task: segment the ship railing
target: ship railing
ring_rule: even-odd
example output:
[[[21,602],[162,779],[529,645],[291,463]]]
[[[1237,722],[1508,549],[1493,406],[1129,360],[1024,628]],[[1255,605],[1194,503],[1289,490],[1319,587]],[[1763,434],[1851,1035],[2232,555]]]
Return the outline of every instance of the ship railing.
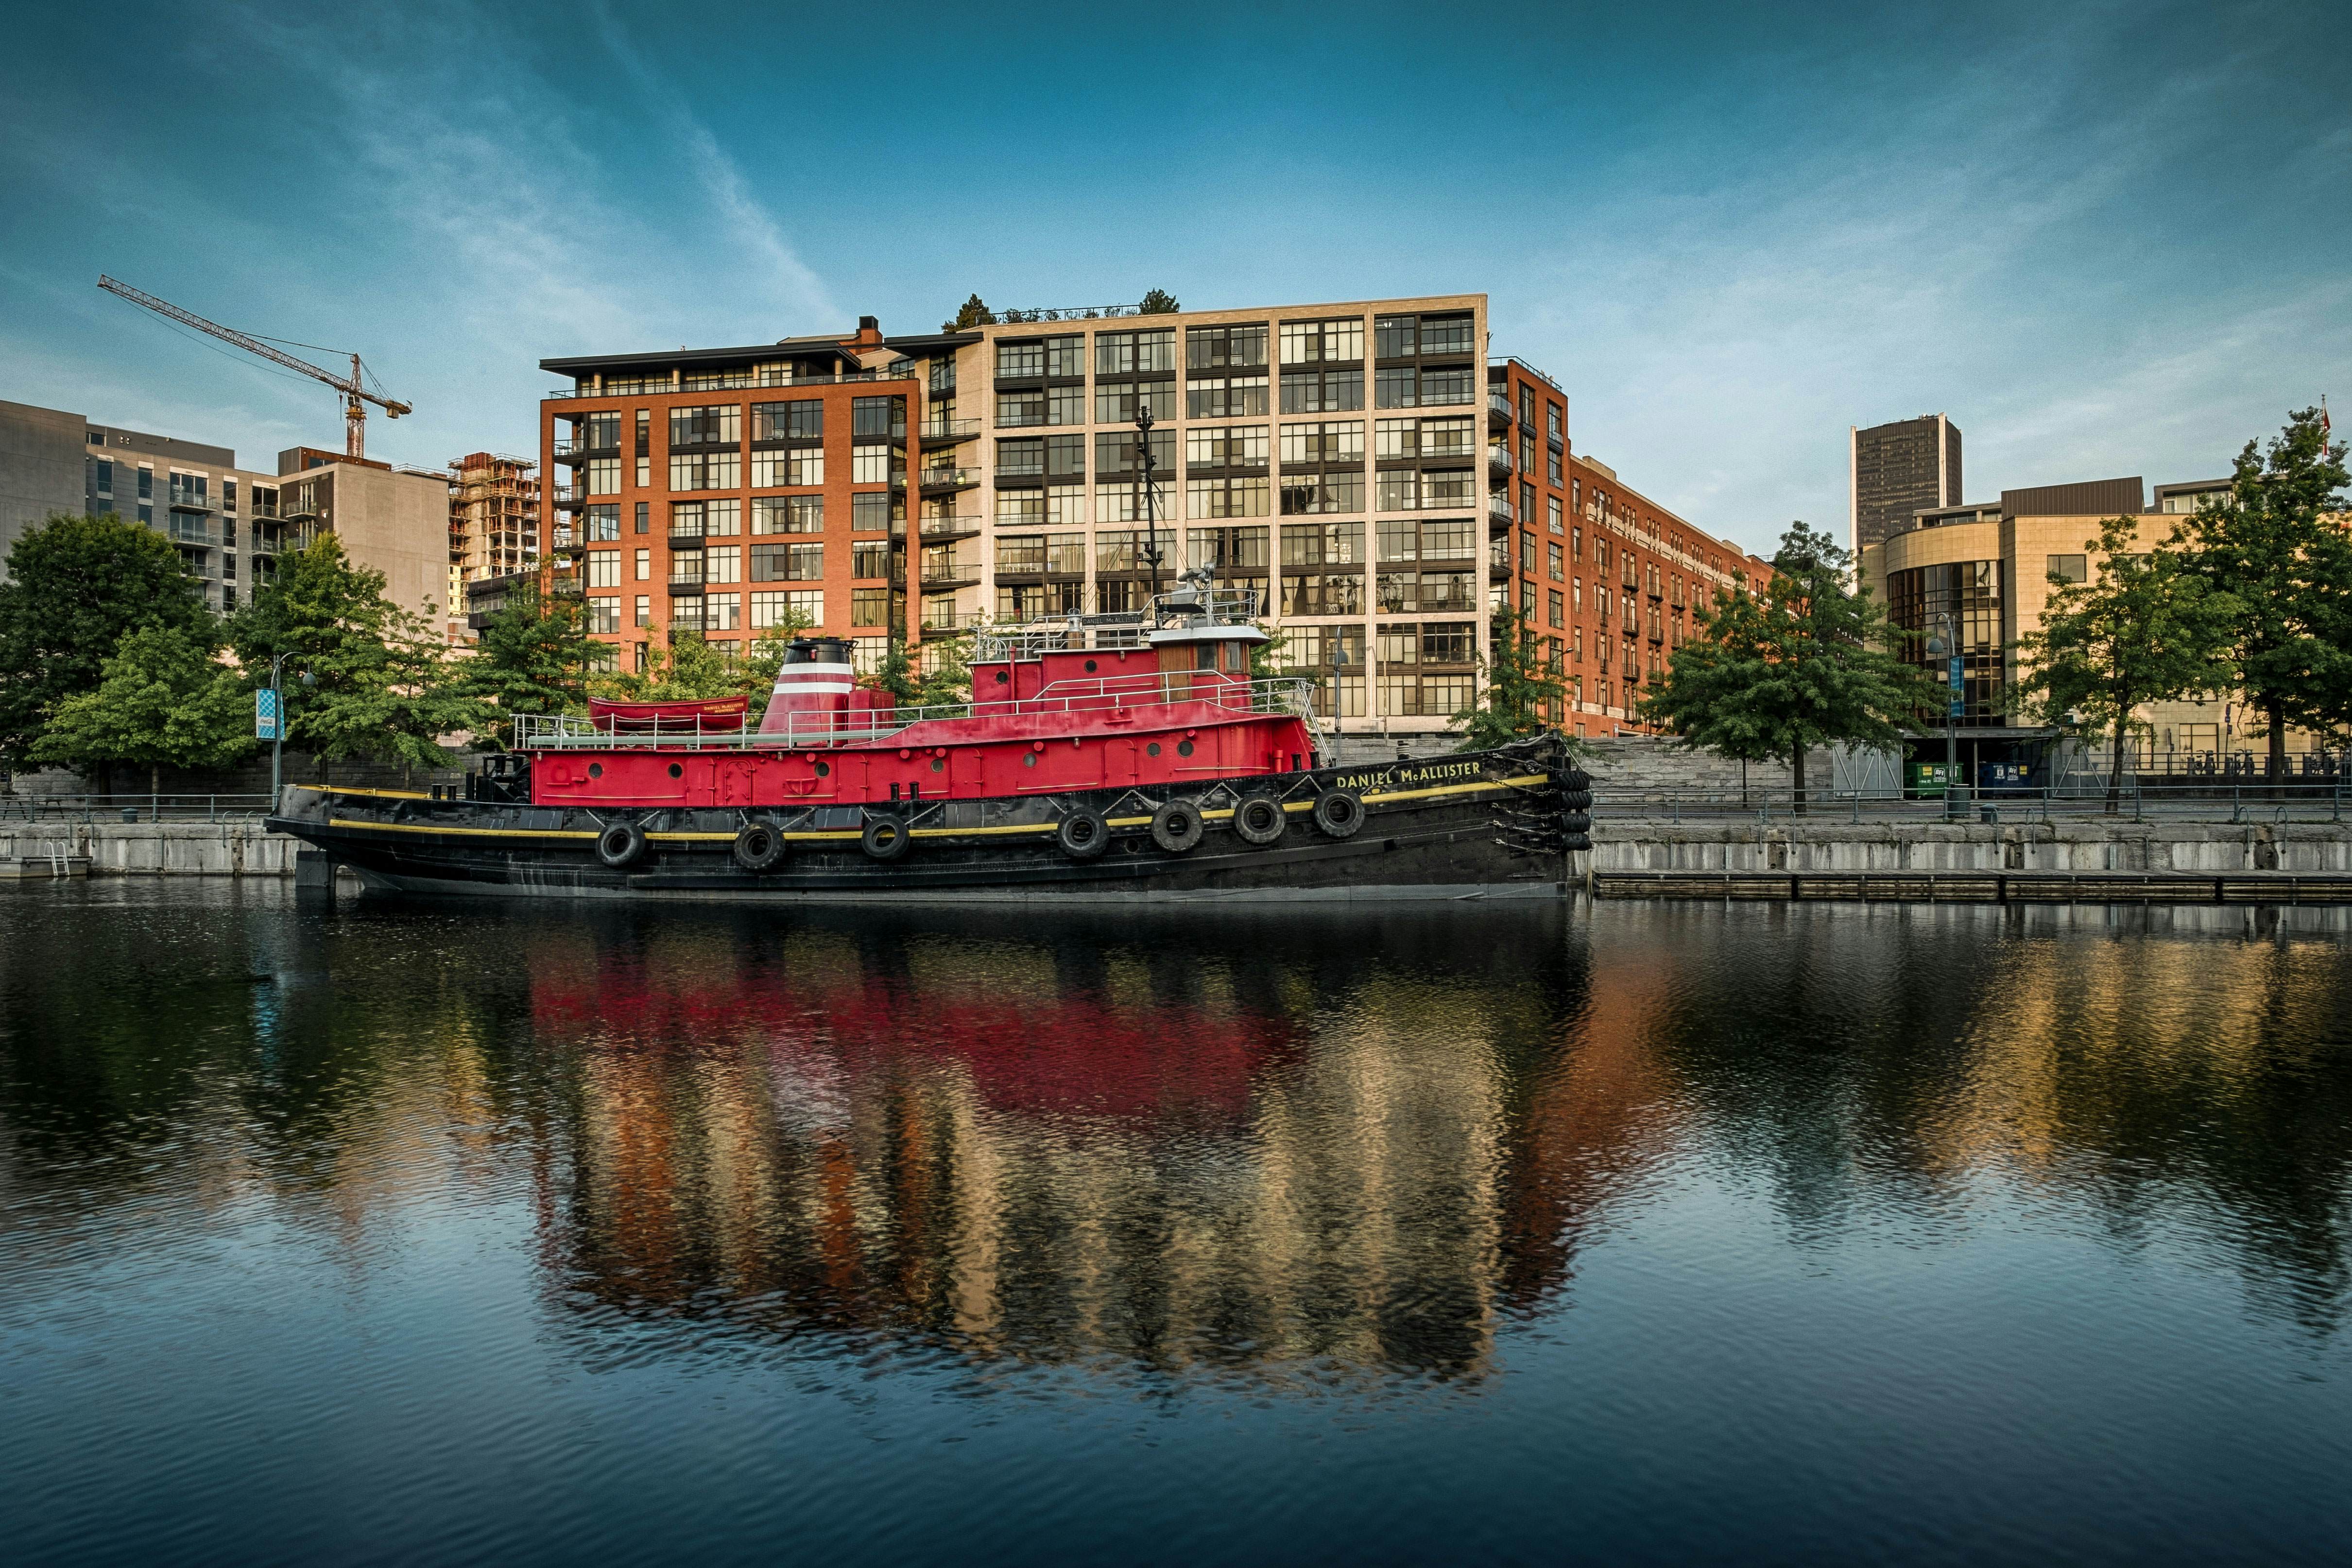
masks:
[[[1295,677],[1245,681],[1203,671],[1166,671],[1053,682],[1032,696],[977,702],[899,708],[887,711],[799,711],[786,714],[782,729],[702,731],[698,724],[667,727],[659,731],[609,731],[586,717],[517,715],[515,750],[643,750],[647,749],[739,752],[832,747],[886,740],[928,721],[1124,712],[1180,707],[1299,718],[1320,741],[1311,681]]]

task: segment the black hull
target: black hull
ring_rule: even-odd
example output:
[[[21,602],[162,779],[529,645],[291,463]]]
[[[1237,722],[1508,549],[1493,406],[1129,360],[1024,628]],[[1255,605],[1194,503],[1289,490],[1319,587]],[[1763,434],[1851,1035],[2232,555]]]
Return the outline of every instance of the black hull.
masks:
[[[1562,805],[1572,776],[1560,743],[1548,737],[1486,752],[1371,768],[1337,768],[1208,784],[1185,795],[1198,804],[1208,828],[1192,849],[1172,853],[1154,844],[1148,820],[1169,791],[1111,787],[1010,800],[924,802],[904,807],[847,805],[577,809],[426,799],[382,792],[289,789],[270,826],[315,846],[375,889],[419,894],[668,900],[940,902],[1261,900],[1561,896],[1570,882],[1573,822]],[[1281,795],[1286,828],[1272,846],[1247,844],[1232,825],[1232,805],[1244,794]],[[776,869],[753,874],[734,862],[734,835],[755,821],[780,828],[789,848]],[[1081,806],[1098,812],[1112,825],[1108,848],[1088,859],[1059,848],[1054,826]],[[1345,838],[1318,829],[1312,807],[1319,795],[1346,787],[1362,796],[1362,826]],[[635,823],[648,838],[640,859],[618,868],[596,856],[595,836],[617,823]],[[876,860],[861,848],[860,831],[877,817],[897,817],[912,834],[902,859]]]

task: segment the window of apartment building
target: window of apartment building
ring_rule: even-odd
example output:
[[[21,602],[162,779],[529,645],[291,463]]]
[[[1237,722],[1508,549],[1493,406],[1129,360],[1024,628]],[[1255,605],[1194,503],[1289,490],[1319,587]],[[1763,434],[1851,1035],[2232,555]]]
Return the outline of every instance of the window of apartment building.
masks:
[[[1097,424],[1133,424],[1140,408],[1149,408],[1157,421],[1171,420],[1178,405],[1173,376],[1108,383],[1097,381],[1095,419]]]
[[[1375,352],[1378,358],[1385,360],[1415,356],[1419,353],[1418,319],[1412,315],[1376,317],[1375,321]]]
[[[1073,435],[1044,437],[1045,472],[1049,481],[1083,481],[1087,471],[1086,436]]]
[[[1470,368],[1394,367],[1377,370],[1375,384],[1376,408],[1397,408],[1461,405],[1474,401],[1475,375]]]
[[[1082,484],[1049,484],[1045,491],[1045,521],[1050,526],[1082,526],[1087,521],[1086,490]],[[1054,459],[1049,452],[1049,466]]]
[[[996,378],[1011,380],[1042,379],[1045,374],[1045,342],[1042,340],[1001,340],[996,343]]]
[[[1563,477],[1563,453],[1559,447],[1552,447],[1548,449],[1547,462],[1549,482],[1555,486],[1561,485]]]
[[[812,440],[820,442],[824,436],[824,404],[818,400],[801,400],[751,405],[753,441]]]
[[[1269,459],[1268,430],[1264,425],[1254,426],[1194,427],[1186,431],[1186,469],[1265,468]]]
[[[669,444],[672,448],[688,446],[733,445],[740,440],[740,405],[730,404],[672,408],[669,413]]]
[[[634,531],[639,535],[649,533],[649,502],[641,500],[634,503]]]
[[[674,597],[670,602],[670,624],[675,630],[699,633],[705,629],[705,611],[703,596],[697,595]]]
[[[1049,386],[1045,393],[1045,423],[1050,426],[1076,426],[1087,423],[1087,391],[1081,383],[1068,385]]]
[[[1563,519],[1562,502],[1558,496],[1547,497],[1547,512],[1549,531],[1556,535],[1563,535],[1565,531]]]
[[[710,546],[705,552],[705,581],[713,584],[731,584],[741,580],[740,545]]]
[[[998,527],[1044,526],[1046,498],[1042,490],[1001,491],[996,497],[995,520]]]
[[[578,421],[576,437],[580,452],[587,453],[608,452],[618,455],[621,445],[621,413],[617,410],[590,412]]]
[[[1363,610],[1364,580],[1360,573],[1285,574],[1281,583],[1283,616],[1306,616],[1360,615]]]
[[[651,550],[646,548],[639,548],[634,552],[634,578],[638,581],[646,581],[651,579]]]
[[[853,484],[904,483],[906,474],[905,447],[883,442],[856,444],[852,449],[853,463],[851,479]]]
[[[1268,567],[1269,529],[1265,525],[1223,528],[1189,528],[1186,531],[1186,561],[1194,567],[1213,564],[1221,575],[1237,572],[1264,572]]]
[[[1548,404],[1547,437],[1549,444],[1557,447],[1565,444],[1565,409],[1563,405],[1555,402]]]
[[[999,575],[1043,575],[1045,570],[1045,543],[1042,535],[1006,536],[1000,534],[995,542],[994,571]]]
[[[593,551],[585,556],[585,585],[592,588],[618,588],[621,584],[621,559],[618,552]]]
[[[1095,437],[1095,466],[1097,476],[1139,472],[1136,434],[1131,431],[1099,431]],[[1167,476],[1173,469],[1176,457],[1175,434],[1173,427],[1158,427],[1150,432],[1150,449],[1155,473]]]
[[[1521,532],[1519,536],[1519,570],[1531,576],[1536,571],[1535,540],[1531,534]],[[1499,542],[1496,547],[1499,559],[1507,565],[1508,561],[1507,546]]]
[[[1144,521],[1148,517],[1165,521],[1173,517],[1171,488],[1165,480],[1157,480],[1148,488],[1133,480],[1098,483],[1093,491],[1096,520],[1099,522]]]
[[[1019,478],[1042,477],[1045,470],[1045,441],[1039,437],[1001,438],[996,441],[996,472],[999,478]]]
[[[811,533],[823,531],[825,500],[821,496],[755,497],[751,502],[751,531],[754,535],[789,533]]]
[[[2051,579],[2068,584],[2082,584],[2087,580],[2087,557],[2084,554],[2053,554],[2046,556],[2046,575]]]
[[[1417,521],[1411,520],[1383,520],[1378,523],[1379,559],[1381,563],[1423,561],[1471,562],[1476,559],[1475,524],[1468,521]]]
[[[750,580],[753,583],[788,581],[822,581],[824,575],[824,545],[820,542],[755,544],[750,547]]]
[[[1563,628],[1566,624],[1564,597],[1560,590],[1547,590],[1548,625],[1554,628]]]
[[[1363,375],[1360,368],[1292,371],[1285,370],[1281,376],[1281,412],[1287,414],[1360,411],[1363,407]]]
[[[1520,613],[1532,622],[1536,613],[1537,605],[1536,599],[1537,590],[1532,584],[1521,583],[1519,591],[1518,606]]]
[[[1548,542],[1547,547],[1548,576],[1555,581],[1565,580],[1564,551],[1559,542]]]
[[[137,468],[137,499],[142,501],[152,501],[153,498],[153,471],[151,466],[143,463]]]
[[[1330,564],[1360,564],[1364,559],[1365,531],[1362,523],[1286,523],[1282,526],[1282,563],[1286,567],[1314,567]]]
[[[1261,475],[1195,479],[1186,480],[1186,517],[1195,519],[1267,516],[1270,510],[1270,480]]]
[[[1425,419],[1391,419],[1376,421],[1375,458],[1385,460],[1469,458],[1475,455],[1476,436],[1474,420],[1462,417],[1443,417]]]
[[[1189,371],[1214,371],[1236,368],[1264,368],[1266,364],[1268,327],[1262,323],[1190,327],[1186,331],[1186,366]]]
[[[107,495],[111,493],[115,465],[110,459],[101,459],[92,460],[93,487],[99,494]]]
[[[891,547],[887,541],[854,542],[852,548],[852,576],[863,579],[887,579],[890,575]]]
[[[621,629],[620,600],[617,596],[610,597],[591,596],[585,599],[585,630],[591,634],[615,634]]]
[[[1360,363],[1363,357],[1363,324],[1360,317],[1337,320],[1310,321],[1285,321],[1279,326],[1280,363],[1286,366],[1331,363]]]
[[[890,591],[886,587],[855,588],[851,591],[851,625],[856,627],[887,627],[890,623]]]
[[[793,590],[790,591],[753,591],[749,595],[750,627],[754,630],[767,630],[798,622],[812,626],[821,626],[824,620],[823,590]]]
[[[583,465],[585,493],[591,495],[618,495],[621,490],[621,461],[617,457],[608,458],[592,458]]]
[[[738,488],[741,480],[740,454],[733,450],[694,450],[684,452],[673,451],[669,457],[669,489],[675,492]]]
[[[641,488],[650,488],[650,410],[637,409],[634,416],[634,459],[635,482]]]
[[[1086,374],[1085,343],[1083,334],[1068,334],[1045,339],[1045,374],[1052,379],[1083,378]]]
[[[1095,369],[1097,375],[1171,372],[1177,368],[1174,329],[1163,329],[1097,333]]]
[[[1083,584],[1046,583],[1002,585],[996,591],[996,616],[1000,621],[1021,622],[1046,616],[1082,613],[1084,606]]]
[[[619,509],[617,503],[608,504],[593,504],[585,509],[583,521],[583,535],[584,542],[617,542],[619,535]]]
[[[852,404],[853,438],[856,440],[904,441],[907,432],[906,400],[903,396],[867,396],[854,398]]]
[[[703,613],[702,629],[706,632],[740,630],[740,595],[734,594],[707,595],[702,600]],[[734,654],[734,644],[722,644],[717,648],[722,659],[730,659]]]
[[[1047,397],[1043,388],[998,391],[997,395],[995,424],[1000,428],[1045,425],[1047,421]]]
[[[652,613],[651,608],[652,600],[650,595],[636,595],[634,599],[634,625],[642,628],[650,625]]]
[[[1212,418],[1261,416],[1267,413],[1268,383],[1265,374],[1189,378],[1186,384],[1186,415],[1188,418]]]
[[[904,495],[892,491],[856,493],[852,498],[852,531],[890,532],[902,531],[906,515]]]

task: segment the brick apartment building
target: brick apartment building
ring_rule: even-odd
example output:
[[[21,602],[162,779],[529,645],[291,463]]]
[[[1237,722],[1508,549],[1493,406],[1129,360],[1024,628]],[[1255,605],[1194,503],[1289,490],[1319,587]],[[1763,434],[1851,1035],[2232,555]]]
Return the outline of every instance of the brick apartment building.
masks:
[[[672,624],[734,647],[793,611],[852,643],[868,668],[895,633],[912,642],[982,621],[1136,609],[1187,565],[1214,563],[1223,587],[1254,589],[1291,668],[1318,683],[1319,710],[1349,732],[1437,731],[1470,697],[1489,644],[1488,605],[1517,602],[1571,689],[1568,726],[1592,734],[1629,728],[1628,673],[1656,669],[1716,586],[1756,576],[1759,564],[1622,486],[1609,468],[1570,453],[1566,395],[1551,379],[1516,360],[1487,363],[1485,296],[1462,296],[1141,315],[1129,307],[1014,312],[968,331],[887,338],[869,316],[854,335],[803,337],[746,347],[541,361],[573,382],[541,403],[541,449],[551,475],[545,515],[551,547],[577,562],[593,632],[635,666]],[[1145,490],[1134,423],[1139,406],[1152,411],[1150,490]]]

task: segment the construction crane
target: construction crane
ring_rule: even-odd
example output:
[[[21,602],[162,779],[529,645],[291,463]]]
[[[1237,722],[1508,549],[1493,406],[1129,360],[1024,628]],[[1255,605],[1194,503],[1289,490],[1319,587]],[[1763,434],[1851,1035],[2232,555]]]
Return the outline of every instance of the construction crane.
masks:
[[[346,455],[354,459],[364,458],[364,403],[375,403],[393,419],[414,411],[412,405],[373,394],[363,386],[362,361],[357,353],[351,354],[352,374],[346,378],[282,351],[257,338],[215,323],[102,274],[97,287],[138,305],[277,363],[322,382],[343,394],[347,430]]]

